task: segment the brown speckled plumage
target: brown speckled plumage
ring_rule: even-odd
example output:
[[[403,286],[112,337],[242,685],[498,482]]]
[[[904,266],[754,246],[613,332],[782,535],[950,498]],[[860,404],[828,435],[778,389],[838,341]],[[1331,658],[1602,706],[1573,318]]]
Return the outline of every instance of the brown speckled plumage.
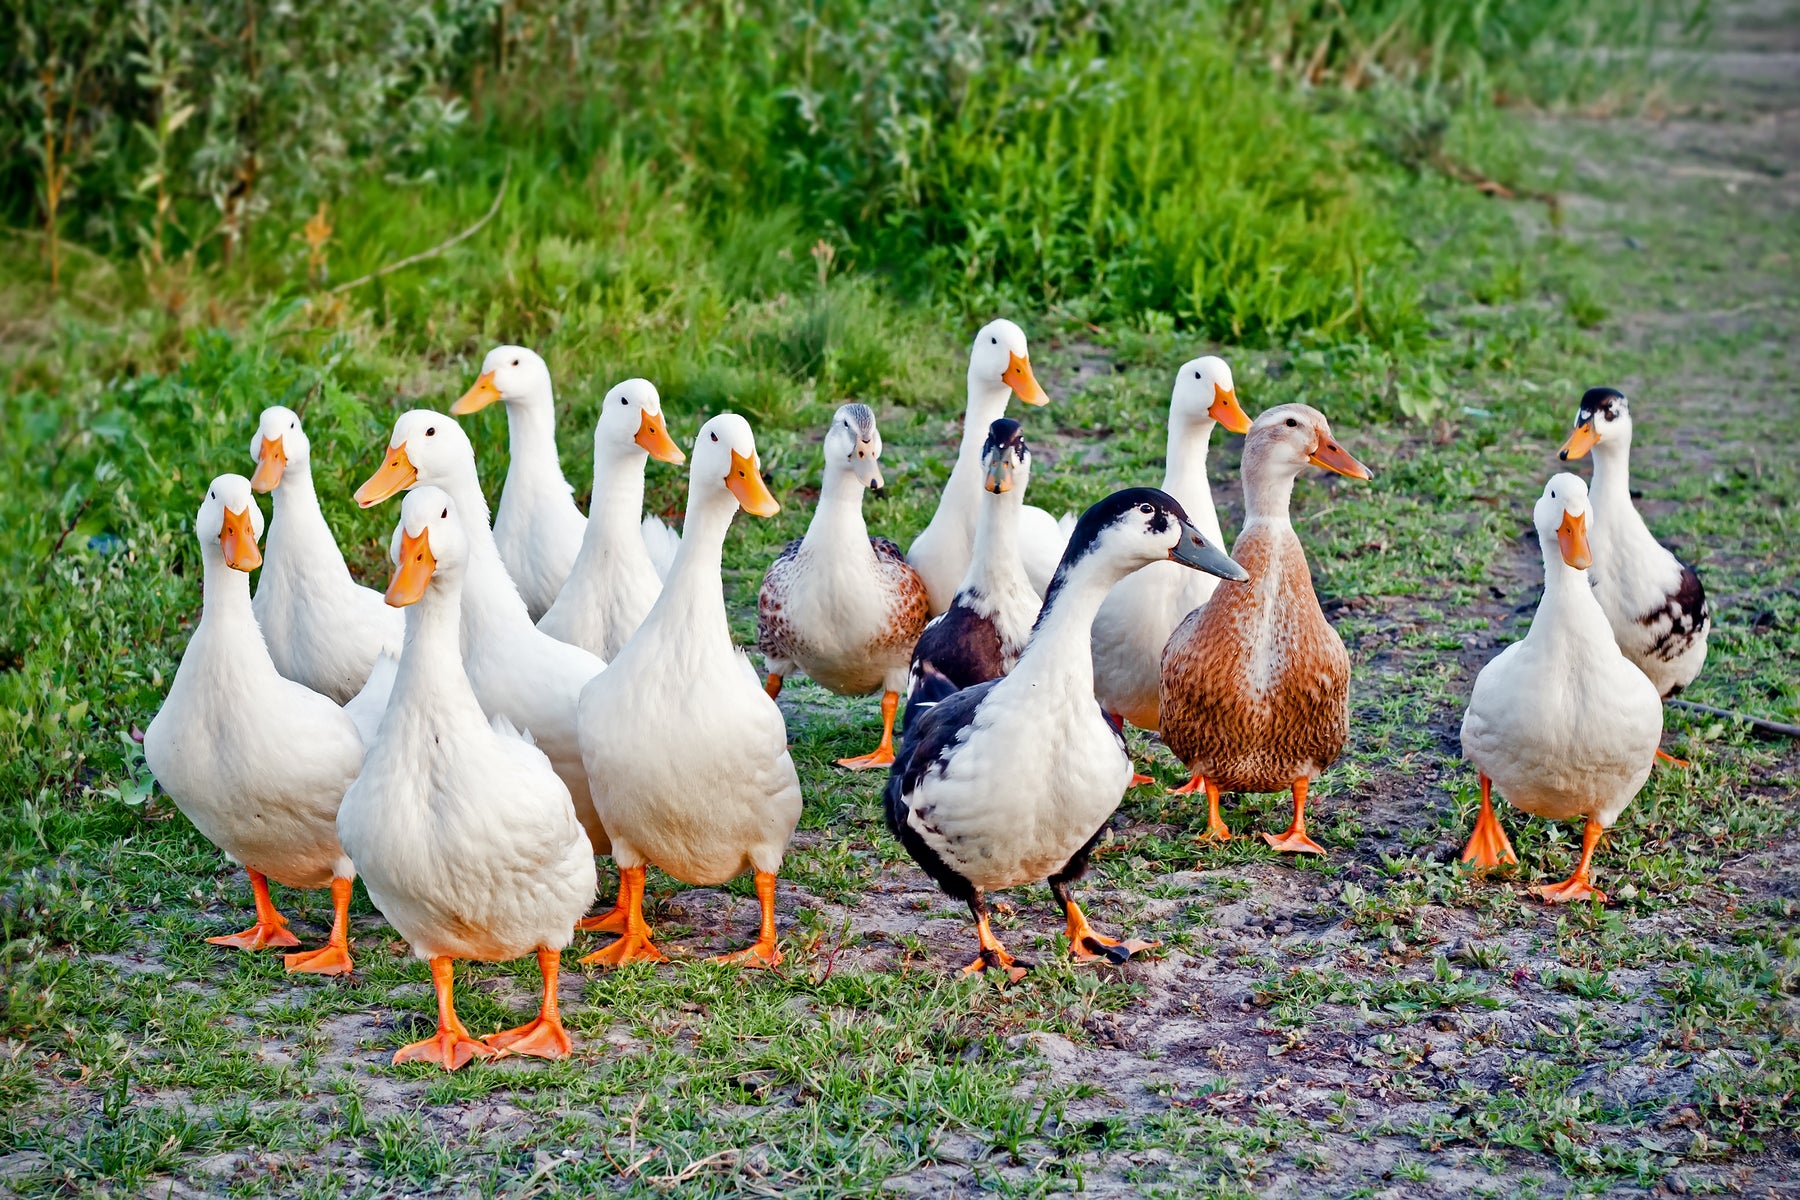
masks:
[[[842,694],[865,694],[881,686],[885,671],[908,664],[913,648],[930,617],[929,597],[923,580],[907,562],[899,546],[887,538],[871,537],[874,585],[888,604],[877,635],[858,649],[853,661],[814,642],[842,631],[808,628],[806,622],[790,619],[786,602],[798,574],[806,569],[802,538],[789,542],[766,573],[759,596],[757,646],[766,657],[798,665],[820,683]]]
[[[1161,693],[1162,735],[1167,745],[1194,773],[1215,782],[1222,791],[1263,793],[1287,790],[1297,778],[1316,778],[1339,754],[1348,738],[1349,657],[1341,640],[1325,618],[1314,593],[1305,554],[1291,527],[1260,524],[1248,527],[1235,544],[1231,555],[1251,575],[1248,583],[1222,582],[1208,603],[1188,615],[1170,638],[1163,655]]]

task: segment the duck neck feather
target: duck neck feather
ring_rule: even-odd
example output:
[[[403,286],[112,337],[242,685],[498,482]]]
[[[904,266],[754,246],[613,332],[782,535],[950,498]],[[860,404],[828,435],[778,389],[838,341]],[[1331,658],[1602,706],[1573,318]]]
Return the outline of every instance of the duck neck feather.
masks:
[[[1180,502],[1192,522],[1213,545],[1223,545],[1223,537],[1210,489],[1206,466],[1215,421],[1172,421],[1168,433],[1165,475],[1162,489]]]
[[[820,495],[803,541],[808,550],[856,548],[868,549],[868,533],[862,509],[865,489],[851,470],[833,463],[822,476]]]
[[[1094,620],[1109,591],[1127,573],[1090,555],[1058,570],[1024,651],[1008,679],[1022,676],[1029,685],[1041,685],[1050,682],[1075,694],[1091,696],[1093,685],[1092,655],[1089,650]]]
[[[462,659],[460,631],[464,579],[440,573],[431,582],[422,597],[406,609],[403,648],[389,711],[426,712],[458,716],[483,724],[487,721],[474,694]]]
[[[724,540],[738,507],[735,498],[722,487],[707,487],[703,492],[690,488],[689,504],[680,544],[657,601],[644,625],[700,631],[703,637],[718,631],[729,646],[729,621],[724,602],[722,582],[722,553]]]
[[[627,536],[638,537],[645,495],[645,469],[649,455],[634,445],[628,448],[617,448],[596,457],[589,520],[604,529],[609,541],[615,543]]]
[[[992,496],[984,491],[980,496],[972,554],[969,566],[958,591],[972,588],[988,595],[995,595],[1014,585],[1030,586],[1018,548],[1018,525],[1024,497],[1020,490]]]
[[[958,513],[968,526],[973,526],[975,505],[981,491],[982,453],[992,422],[1003,416],[1011,393],[1006,384],[989,382],[971,377],[968,382],[967,407],[958,455],[940,503],[940,512],[947,510]]]
[[[341,551],[323,515],[308,461],[289,462],[284,470],[280,484],[272,494],[272,516],[265,545],[265,555],[286,570],[299,565],[296,559],[302,559],[308,571],[324,570],[346,582],[352,582]]]
[[[1612,510],[1621,505],[1631,507],[1629,466],[1630,450],[1629,441],[1599,441],[1593,448],[1593,467],[1590,491],[1595,507]]]
[[[463,524],[469,546],[469,555],[462,587],[462,607],[482,619],[515,622],[531,625],[529,613],[500,556],[490,523],[490,511],[472,466],[467,471],[457,471],[437,483],[449,493]]]
[[[1246,449],[1242,466],[1247,524],[1262,522],[1286,526],[1291,524],[1290,513],[1291,498],[1298,472],[1271,461],[1266,451],[1254,444]]]
[[[222,549],[210,538],[202,547],[202,611],[196,634],[203,630],[211,636],[239,638],[249,632],[266,655],[266,646],[252,609],[249,573],[227,566]]]

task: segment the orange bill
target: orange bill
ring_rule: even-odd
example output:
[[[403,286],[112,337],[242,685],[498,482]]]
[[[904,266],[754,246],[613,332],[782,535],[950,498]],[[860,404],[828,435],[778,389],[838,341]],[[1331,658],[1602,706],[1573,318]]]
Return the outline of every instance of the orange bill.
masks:
[[[1573,515],[1566,512],[1558,531],[1558,541],[1560,550],[1565,563],[1574,569],[1583,570],[1593,565],[1588,542],[1586,514]]]
[[[1325,438],[1309,458],[1312,464],[1348,477],[1364,480],[1373,479],[1369,469],[1358,461],[1331,439]]]
[[[759,517],[774,516],[781,508],[762,479],[755,455],[746,458],[733,449],[731,453],[731,470],[724,482],[746,512]]]
[[[257,546],[251,507],[247,506],[244,510],[234,512],[227,509],[224,514],[220,540],[226,565],[234,569],[247,572],[261,566],[262,556]]]
[[[1009,366],[1002,376],[1002,380],[1017,396],[1024,403],[1036,406],[1049,403],[1049,398],[1034,377],[1028,359],[1015,353],[1009,353]]]
[[[393,607],[404,607],[418,602],[422,597],[435,569],[435,560],[429,547],[428,528],[423,528],[416,536],[402,529],[397,568],[384,598]]]
[[[477,380],[452,406],[450,410],[453,415],[467,415],[478,411],[495,401],[501,399],[501,395],[494,382],[494,371],[488,371],[479,376]]]
[[[1577,460],[1587,456],[1599,439],[1593,420],[1590,420],[1577,425],[1572,433],[1561,449],[1559,458],[1563,460]]]
[[[359,506],[366,508],[378,503],[417,483],[417,471],[410,462],[403,444],[390,447],[382,465],[353,495]]]
[[[640,426],[634,438],[635,443],[657,460],[679,465],[685,461],[684,453],[668,434],[662,416],[645,411],[641,415]]]
[[[1232,433],[1242,435],[1247,433],[1251,426],[1251,420],[1241,407],[1233,390],[1227,389],[1215,383],[1215,398],[1209,409],[1209,416]]]
[[[259,493],[268,493],[280,484],[287,463],[282,438],[262,438],[258,457],[258,466],[251,480],[252,489]]]

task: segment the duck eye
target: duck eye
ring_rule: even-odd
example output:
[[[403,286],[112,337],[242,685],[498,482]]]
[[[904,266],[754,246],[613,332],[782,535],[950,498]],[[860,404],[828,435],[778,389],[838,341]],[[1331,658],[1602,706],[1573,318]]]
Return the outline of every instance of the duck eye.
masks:
[[[1286,425],[1289,427],[1297,427],[1298,423],[1297,419],[1289,417],[1286,421]]]
[[[714,432],[710,434],[712,442],[717,443],[719,439],[717,434],[718,433]]]
[[[518,358],[514,358],[511,363],[512,366],[516,367],[520,365],[520,361]]]
[[[1154,507],[1149,503],[1147,502],[1140,505],[1140,512],[1141,512],[1147,515],[1154,513]]]
[[[290,422],[290,428],[297,428],[297,420]]]
[[[447,506],[440,514],[442,519],[447,519],[448,515]]]
[[[426,432],[426,436],[435,436],[435,426],[428,428]]]
[[[1199,380],[1202,376],[1202,374],[1198,369],[1194,373],[1194,378]]]
[[[619,399],[620,404],[623,405],[629,404],[627,398],[622,395]]]

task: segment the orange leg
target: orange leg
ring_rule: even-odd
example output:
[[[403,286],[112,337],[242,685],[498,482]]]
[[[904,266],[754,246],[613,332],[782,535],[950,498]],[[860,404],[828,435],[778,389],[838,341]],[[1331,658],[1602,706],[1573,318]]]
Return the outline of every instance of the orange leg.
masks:
[[[1562,903],[1592,898],[1604,903],[1607,898],[1604,892],[1592,885],[1590,871],[1592,858],[1604,831],[1597,820],[1589,816],[1585,826],[1582,852],[1575,870],[1568,879],[1558,884],[1539,886],[1531,889],[1549,903]]]
[[[1204,780],[1200,774],[1194,773],[1187,782],[1169,790],[1167,794],[1172,795],[1189,795],[1202,791],[1204,784]]]
[[[537,955],[544,991],[540,1013],[533,1021],[513,1029],[495,1033],[482,1040],[501,1057],[512,1055],[522,1055],[556,1059],[569,1057],[572,1052],[572,1043],[560,1020],[557,998],[557,981],[560,964],[560,952],[539,947]]]
[[[237,934],[211,937],[206,939],[209,943],[249,950],[257,950],[269,947],[284,947],[299,946],[299,940],[287,928],[287,921],[276,909],[270,895],[266,876],[258,870],[247,869],[254,896],[256,920],[251,927]]]
[[[754,878],[761,911],[761,920],[758,939],[752,946],[740,951],[716,957],[714,962],[755,967],[775,967],[783,961],[783,955],[778,946],[775,916],[776,874],[757,871]]]
[[[1208,827],[1197,840],[1204,842],[1224,842],[1230,840],[1233,836],[1223,819],[1220,810],[1221,791],[1213,781],[1197,775],[1193,778],[1204,787],[1208,802]]]
[[[783,687],[783,678],[780,674],[770,673],[766,676],[765,690],[770,699],[777,699]]]
[[[492,1058],[496,1051],[481,1041],[472,1037],[455,1012],[452,992],[453,986],[454,960],[445,955],[430,959],[431,972],[438,1003],[438,1027],[434,1035],[403,1047],[396,1052],[392,1060],[393,1064],[411,1061],[433,1062],[449,1070],[459,1069],[475,1058]]]
[[[1674,757],[1659,747],[1656,751],[1655,757],[1658,761],[1665,762],[1674,767],[1685,768],[1691,766],[1690,761]]]
[[[1116,964],[1127,962],[1134,953],[1155,947],[1158,943],[1134,939],[1123,941],[1104,936],[1094,931],[1078,904],[1072,899],[1065,883],[1051,881],[1052,893],[1062,905],[1066,916],[1066,935],[1069,942],[1071,956],[1079,961],[1107,960]]]
[[[977,932],[980,951],[975,959],[962,969],[962,975],[978,974],[990,968],[1004,970],[1010,982],[1019,982],[1027,973],[1026,967],[1018,964],[1013,956],[1007,952],[992,931],[985,905],[978,894],[971,906],[975,911],[977,919]]]
[[[1324,855],[1326,851],[1307,836],[1305,825],[1305,804],[1310,780],[1302,778],[1295,780],[1292,786],[1294,813],[1290,827],[1280,835],[1262,834],[1270,845],[1279,851],[1293,853],[1308,853]]]
[[[353,969],[347,938],[349,908],[352,896],[353,884],[349,878],[334,878],[331,884],[334,912],[333,926],[325,946],[316,950],[284,955],[286,970],[291,973],[314,973],[328,975],[348,974]]]
[[[627,925],[622,882],[621,888],[613,906],[607,912],[584,918],[576,923],[574,927],[576,931],[621,934],[625,932]]]
[[[880,742],[875,750],[865,755],[838,760],[837,765],[854,770],[859,770],[890,766],[895,760],[892,737],[899,697],[895,691],[884,691],[881,703],[883,730]]]
[[[1491,779],[1483,773],[1480,777],[1481,804],[1477,820],[1468,843],[1461,856],[1461,862],[1481,868],[1493,868],[1506,864],[1517,864],[1517,857],[1491,803]]]
[[[625,930],[617,940],[580,960],[584,964],[592,963],[615,966],[637,961],[660,962],[668,961],[666,957],[650,940],[650,931],[642,913],[646,867],[621,868],[619,905],[625,909],[626,921]]]

